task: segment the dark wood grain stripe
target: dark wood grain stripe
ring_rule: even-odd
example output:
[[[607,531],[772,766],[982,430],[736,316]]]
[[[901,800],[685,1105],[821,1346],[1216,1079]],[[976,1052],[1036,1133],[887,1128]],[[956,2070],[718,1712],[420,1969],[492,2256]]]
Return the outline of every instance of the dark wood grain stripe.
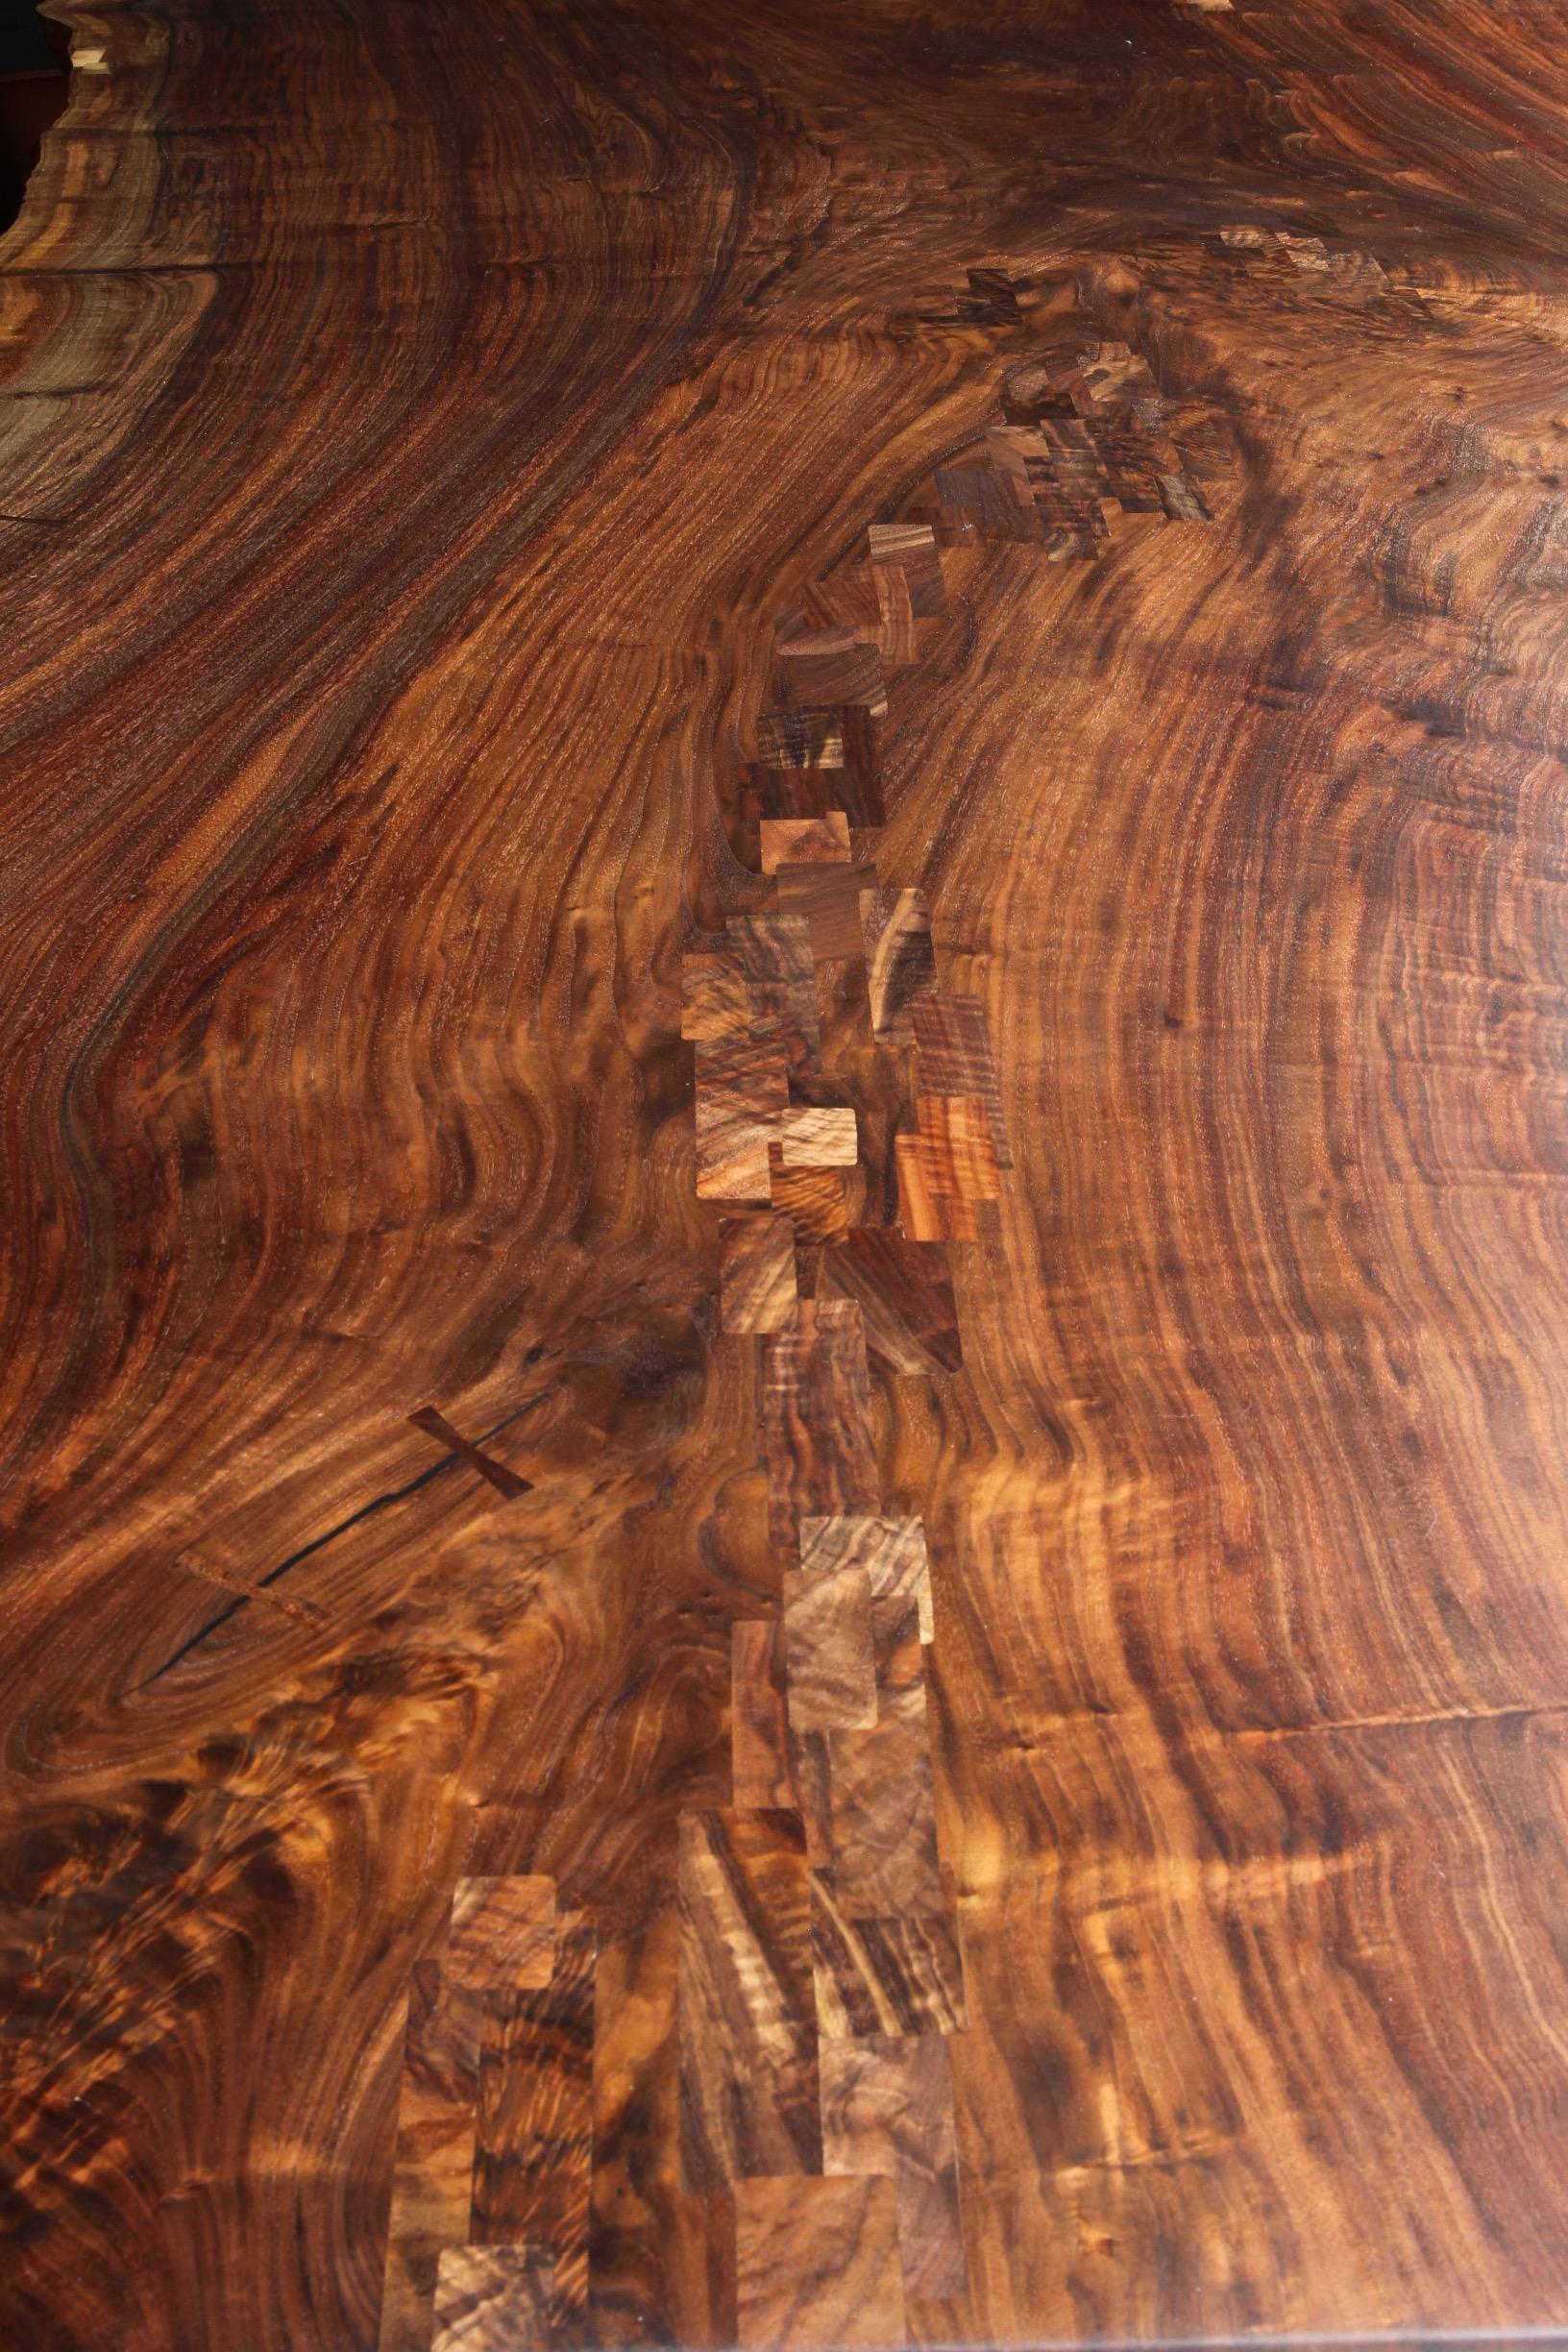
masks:
[[[825,1249],[817,1278],[816,1296],[853,1299],[863,1316],[869,1359],[881,1369],[903,1376],[929,1379],[959,1369],[963,1360],[957,1304],[944,1243],[912,1241],[906,1235],[865,1224],[848,1231],[840,1246]]]
[[[731,1739],[733,1804],[739,1810],[799,1810],[799,1797],[793,1770],[784,1625],[778,1617],[763,1621],[742,1621],[732,1628]]]

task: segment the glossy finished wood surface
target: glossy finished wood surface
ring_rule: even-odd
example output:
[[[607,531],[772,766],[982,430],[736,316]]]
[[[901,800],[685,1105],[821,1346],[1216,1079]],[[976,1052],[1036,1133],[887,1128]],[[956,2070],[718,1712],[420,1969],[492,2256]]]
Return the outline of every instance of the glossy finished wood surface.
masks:
[[[1558,12],[1531,0],[1037,0],[923,9],[900,0],[342,0],[71,6],[73,90],[0,256],[0,1151],[4,1171],[0,2342],[48,2352],[512,2352],[528,2345],[798,2346],[1568,2336],[1568,78]]]

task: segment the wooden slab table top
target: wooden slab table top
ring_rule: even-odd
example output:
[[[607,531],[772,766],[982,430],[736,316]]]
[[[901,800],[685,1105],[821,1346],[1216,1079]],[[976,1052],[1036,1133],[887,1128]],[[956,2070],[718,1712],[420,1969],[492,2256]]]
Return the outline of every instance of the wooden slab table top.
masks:
[[[1568,2341],[1568,60],[1540,0],[62,0],[71,90],[0,250],[0,2343],[20,2352],[522,2352],[526,2349]]]

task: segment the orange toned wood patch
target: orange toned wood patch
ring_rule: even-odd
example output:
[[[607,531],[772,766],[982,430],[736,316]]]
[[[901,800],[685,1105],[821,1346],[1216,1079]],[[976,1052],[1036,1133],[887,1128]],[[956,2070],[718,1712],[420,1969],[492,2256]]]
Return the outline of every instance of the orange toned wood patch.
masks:
[[[892,2179],[824,2178],[801,2181],[767,2179],[745,2182],[736,2191],[738,2325],[741,2352],[870,2352],[903,2341],[905,2315],[895,2185]]]
[[[471,1986],[543,1986],[549,1983],[553,1968],[555,1926],[555,1889],[553,1879],[541,1875],[464,1877],[454,1889],[451,1925],[443,1965],[450,1981]]]
[[[796,1232],[789,1217],[768,1213],[725,1218],[721,1228],[720,1252],[721,1317],[723,1330],[732,1334],[760,1334],[787,1329],[794,1321],[796,1304]]]

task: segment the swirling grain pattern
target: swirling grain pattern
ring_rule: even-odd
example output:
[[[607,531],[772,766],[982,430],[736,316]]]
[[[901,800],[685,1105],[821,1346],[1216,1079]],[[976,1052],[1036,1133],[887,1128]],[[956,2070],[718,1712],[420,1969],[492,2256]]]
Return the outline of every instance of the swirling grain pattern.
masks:
[[[1564,556],[1568,70],[1541,0],[475,0],[471,7],[60,0],[77,67],[0,261],[2,1332],[1,2341],[57,2352],[481,2352],[534,2343],[729,2346],[1568,2337],[1568,1609]]]

